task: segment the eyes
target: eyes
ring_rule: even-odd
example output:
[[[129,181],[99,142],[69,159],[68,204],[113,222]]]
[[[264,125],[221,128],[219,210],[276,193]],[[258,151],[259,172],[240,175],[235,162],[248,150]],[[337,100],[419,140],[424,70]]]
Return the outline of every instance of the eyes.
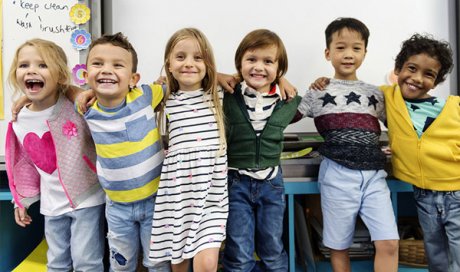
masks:
[[[337,51],[343,51],[347,49],[348,48],[344,45],[339,45],[335,46],[335,48]],[[359,52],[363,51],[363,47],[361,46],[353,46],[352,49],[354,52]]]
[[[180,61],[184,61],[187,57],[187,55],[182,53],[179,53],[174,56],[174,58],[175,60]],[[197,62],[202,62],[203,60],[203,56],[200,54],[197,54],[193,55],[193,60]]]
[[[432,80],[436,80],[437,76],[437,75],[434,71],[428,70],[424,71],[420,71],[424,74],[422,75],[427,78]],[[418,73],[420,70],[416,65],[412,64],[408,64],[406,67],[407,71],[408,71],[411,73]]]
[[[23,68],[28,68],[32,65],[29,63],[19,63],[18,66],[18,68],[25,69]],[[39,63],[37,66],[38,68],[42,69],[46,69],[49,67],[45,64],[47,63]]]
[[[257,58],[252,56],[249,56],[245,58],[245,61],[249,63],[255,63],[259,60]],[[275,63],[275,60],[274,60],[270,58],[264,58],[266,59],[262,59],[263,63],[267,65],[270,65]]]
[[[90,62],[90,66],[94,67],[98,67],[99,68],[103,66],[104,66],[104,62],[100,60],[94,60]],[[115,63],[111,64],[113,67],[118,68],[123,68],[127,66],[124,63],[120,62],[113,62]]]

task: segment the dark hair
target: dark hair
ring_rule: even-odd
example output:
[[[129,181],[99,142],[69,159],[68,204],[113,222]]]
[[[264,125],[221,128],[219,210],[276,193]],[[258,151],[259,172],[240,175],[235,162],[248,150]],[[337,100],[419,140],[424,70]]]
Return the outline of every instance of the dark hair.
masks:
[[[88,51],[89,53],[96,45],[106,44],[110,44],[114,46],[120,47],[127,50],[127,51],[131,53],[133,62],[132,65],[132,72],[135,73],[137,72],[137,68],[138,62],[137,54],[134,48],[127,38],[128,37],[124,36],[121,32],[112,35],[106,34],[105,34],[99,38],[93,41],[90,46]]]
[[[395,70],[401,70],[405,62],[412,56],[422,54],[426,54],[434,59],[438,60],[441,66],[434,84],[436,85],[442,82],[446,79],[447,74],[450,73],[453,67],[453,53],[450,46],[448,42],[436,40],[429,35],[423,35],[416,33],[402,43],[401,49],[396,58],[395,63]]]
[[[242,79],[241,69],[243,56],[248,50],[252,50],[256,49],[269,47],[274,46],[277,48],[277,54],[276,59],[278,62],[278,69],[276,77],[275,82],[278,83],[279,78],[283,76],[287,71],[288,67],[288,62],[287,53],[284,45],[282,41],[279,36],[275,33],[269,30],[265,29],[257,29],[247,34],[240,43],[235,54],[235,65],[238,72],[240,78]]]
[[[369,30],[364,23],[354,18],[338,18],[331,22],[327,27],[325,31],[326,42],[326,46],[328,49],[332,41],[332,37],[334,33],[339,32],[345,28],[349,30],[355,31],[359,33],[364,41],[366,49],[368,44],[368,39],[370,34]]]

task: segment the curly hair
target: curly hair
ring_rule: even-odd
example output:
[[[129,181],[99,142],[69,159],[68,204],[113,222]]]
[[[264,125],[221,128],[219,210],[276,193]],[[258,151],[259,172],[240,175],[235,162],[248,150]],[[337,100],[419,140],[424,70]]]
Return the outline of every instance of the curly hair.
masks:
[[[435,85],[436,85],[442,82],[446,79],[448,73],[450,73],[453,67],[453,53],[449,43],[444,41],[436,40],[430,35],[423,35],[416,33],[402,43],[401,50],[397,56],[395,60],[395,70],[401,70],[405,62],[412,56],[422,54],[426,54],[431,57],[439,61],[441,65],[439,72],[435,81]]]

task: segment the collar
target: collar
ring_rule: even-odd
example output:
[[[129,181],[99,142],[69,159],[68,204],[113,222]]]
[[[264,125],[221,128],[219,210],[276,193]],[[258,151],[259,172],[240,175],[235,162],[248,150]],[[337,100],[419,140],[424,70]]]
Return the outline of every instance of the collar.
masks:
[[[241,86],[242,94],[249,94],[256,95],[258,94],[262,96],[276,96],[281,97],[281,93],[278,85],[277,84],[273,84],[270,91],[267,93],[261,93],[252,88],[247,85],[245,81],[243,81],[242,83],[241,81]]]

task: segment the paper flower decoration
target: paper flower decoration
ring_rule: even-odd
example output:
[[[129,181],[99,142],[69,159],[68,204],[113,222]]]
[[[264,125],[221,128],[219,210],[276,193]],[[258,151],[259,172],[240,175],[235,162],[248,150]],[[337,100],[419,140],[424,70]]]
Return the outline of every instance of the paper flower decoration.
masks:
[[[85,64],[76,64],[72,70],[73,79],[76,84],[80,85],[80,86],[85,84],[86,82],[85,78],[84,77],[84,72],[85,72],[87,68]]]
[[[65,136],[67,136],[67,139],[69,140],[72,138],[70,137],[75,137],[78,135],[78,131],[77,127],[74,123],[69,120],[67,120],[65,124],[63,126],[62,131]]]
[[[69,14],[72,22],[73,22],[76,24],[83,24],[87,22],[90,18],[90,10],[86,5],[82,4],[75,4],[71,9]]]
[[[88,48],[91,42],[91,36],[86,30],[82,29],[77,29],[72,33],[71,38],[71,42],[74,48],[78,50],[80,50]]]

